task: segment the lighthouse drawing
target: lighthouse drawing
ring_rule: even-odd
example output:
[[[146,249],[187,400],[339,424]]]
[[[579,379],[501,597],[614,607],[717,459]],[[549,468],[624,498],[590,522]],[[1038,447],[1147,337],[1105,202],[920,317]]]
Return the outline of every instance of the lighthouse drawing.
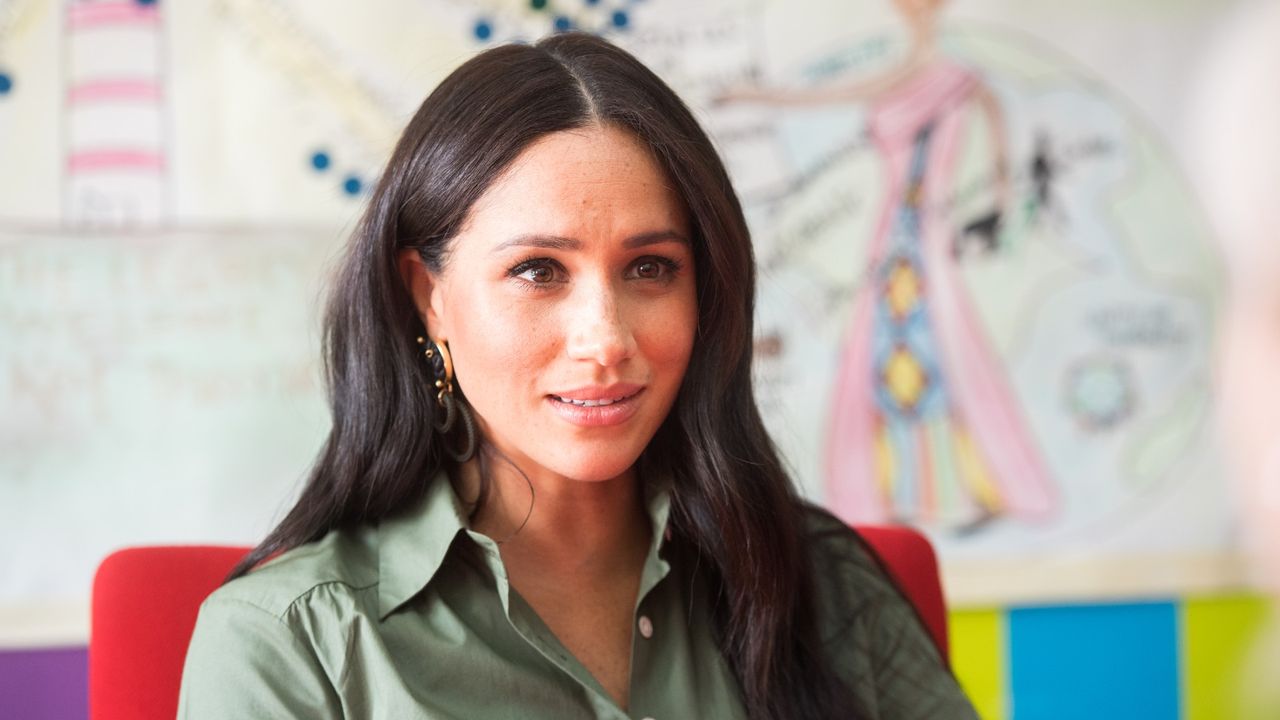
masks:
[[[63,222],[70,226],[112,229],[142,229],[158,227],[166,220],[169,161],[167,155],[164,68],[164,32],[162,6],[157,0],[67,0],[63,24],[65,67]]]

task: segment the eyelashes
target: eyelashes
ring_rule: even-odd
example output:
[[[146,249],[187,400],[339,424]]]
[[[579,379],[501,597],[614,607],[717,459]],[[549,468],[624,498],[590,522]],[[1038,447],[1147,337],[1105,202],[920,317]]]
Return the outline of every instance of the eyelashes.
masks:
[[[521,281],[530,286],[541,286],[567,281],[567,274],[560,263],[550,258],[529,258],[518,263],[507,271],[507,276]]]
[[[525,288],[536,291],[548,290],[569,282],[569,274],[562,264],[553,258],[545,257],[534,257],[522,260],[507,270],[507,276],[523,284]],[[684,269],[684,262],[671,257],[652,255],[637,258],[627,266],[626,279],[665,285],[675,280]]]
[[[638,259],[631,267],[635,269],[639,278],[644,279],[662,281],[674,280],[683,268],[683,263],[676,259],[663,256],[647,256]],[[644,268],[654,268],[649,270]]]

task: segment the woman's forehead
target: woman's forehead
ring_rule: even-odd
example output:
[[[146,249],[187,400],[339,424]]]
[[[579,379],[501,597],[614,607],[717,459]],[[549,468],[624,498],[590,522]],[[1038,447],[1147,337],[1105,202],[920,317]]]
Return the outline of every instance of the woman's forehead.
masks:
[[[592,125],[586,127],[554,132],[539,138],[523,150],[505,171],[498,176],[485,194],[499,193],[504,185],[513,186],[526,193],[542,189],[559,190],[622,181],[645,181],[663,185],[668,184],[665,174],[646,145],[631,132],[611,125]]]
[[[568,237],[584,234],[628,234],[671,230],[686,235],[683,203],[649,149],[630,132],[609,126],[592,126],[549,134],[529,145],[483,194],[469,214],[463,233],[478,232],[486,236],[536,233]]]

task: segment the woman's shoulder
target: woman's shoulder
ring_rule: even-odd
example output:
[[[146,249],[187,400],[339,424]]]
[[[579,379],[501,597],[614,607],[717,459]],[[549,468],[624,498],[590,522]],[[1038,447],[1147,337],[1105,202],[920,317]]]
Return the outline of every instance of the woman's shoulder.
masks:
[[[205,601],[204,606],[242,607],[249,612],[251,607],[282,619],[293,609],[326,598],[360,595],[378,584],[378,558],[373,528],[334,529],[320,539],[288,550],[264,562],[246,574],[219,587]]]
[[[978,718],[909,600],[887,574],[865,541],[856,532],[827,511],[807,505],[803,510],[814,570],[815,609],[823,644],[834,666],[850,681],[850,686],[879,717],[906,718],[942,717],[974,719]]]
[[[811,564],[813,569],[813,586],[820,627],[827,640],[853,632],[859,633],[894,634],[905,632],[925,637],[923,624],[919,614],[896,580],[891,577],[871,546],[853,529],[826,510],[807,504],[803,508]]]
[[[377,586],[377,566],[365,531],[333,531],[317,541],[291,549],[215,590],[201,605],[186,655],[179,701],[179,718],[267,717],[340,717],[342,703],[331,680],[331,669],[341,667],[348,633],[333,631],[377,607],[369,589]]]

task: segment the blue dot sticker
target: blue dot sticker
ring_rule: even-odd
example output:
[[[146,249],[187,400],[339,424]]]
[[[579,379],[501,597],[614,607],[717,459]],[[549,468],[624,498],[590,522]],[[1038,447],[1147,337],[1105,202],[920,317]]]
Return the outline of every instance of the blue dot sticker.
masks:
[[[13,86],[13,82],[11,76],[4,72],[0,72],[0,95],[5,95],[11,92]]]
[[[473,29],[474,35],[478,40],[485,41],[491,38],[493,31],[493,27],[487,20],[481,19],[476,22]]]
[[[584,0],[586,5],[589,6],[595,6],[599,4],[599,0]]]
[[[343,189],[346,194],[353,196],[359,195],[363,188],[363,184],[359,178],[353,175],[349,175],[345,180],[343,184]]]
[[[157,0],[136,0],[136,3],[141,6],[152,6],[157,4]]]
[[[618,10],[612,14],[611,21],[614,27],[619,28],[626,28],[629,24],[629,17],[626,11]]]
[[[547,6],[547,0],[530,0],[530,7],[534,10],[544,10]]]
[[[316,151],[311,157],[311,164],[316,171],[323,171],[329,168],[331,163],[330,155],[323,151]]]
[[[569,31],[572,27],[572,22],[570,18],[561,14],[554,19],[554,27],[556,31],[561,32]]]

